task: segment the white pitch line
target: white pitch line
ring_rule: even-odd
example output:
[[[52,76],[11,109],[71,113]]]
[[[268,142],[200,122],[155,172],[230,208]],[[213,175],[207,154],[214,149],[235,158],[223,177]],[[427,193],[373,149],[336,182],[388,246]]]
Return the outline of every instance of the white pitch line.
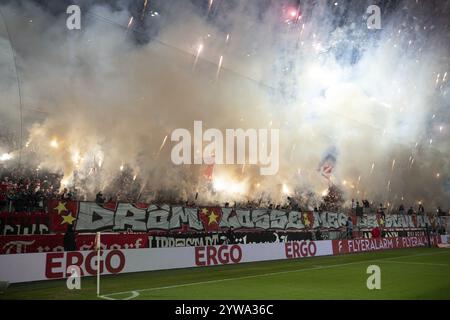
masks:
[[[388,261],[382,261],[384,262],[393,263],[406,264],[421,265],[438,266],[450,266],[449,264],[442,264],[428,263],[414,262],[400,261],[390,260]]]
[[[391,257],[390,258],[378,259],[374,259],[355,262],[341,264],[337,264],[325,266],[318,266],[311,268],[300,269],[284,271],[261,274],[248,276],[229,278],[213,280],[197,282],[175,285],[168,286],[143,289],[118,292],[100,296],[102,298],[112,300],[116,300],[110,296],[116,295],[120,295],[128,293],[137,294],[139,295],[139,292],[153,291],[160,290],[177,288],[191,286],[214,283],[254,278],[261,277],[284,274],[290,273],[307,271],[314,270],[327,269],[350,265],[365,263],[370,262],[374,262],[384,260],[396,259],[404,257],[411,257],[431,255],[435,255],[449,252],[434,252],[436,253],[420,254]],[[138,295],[130,297],[124,299],[132,299]]]

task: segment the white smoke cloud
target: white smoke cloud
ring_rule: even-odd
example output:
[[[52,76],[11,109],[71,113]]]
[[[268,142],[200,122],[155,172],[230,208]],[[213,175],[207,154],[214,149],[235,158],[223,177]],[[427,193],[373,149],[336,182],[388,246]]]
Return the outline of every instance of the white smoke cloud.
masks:
[[[65,15],[54,16],[30,3],[2,6],[18,62],[26,119],[26,139],[36,149],[41,167],[64,172],[64,182],[71,184],[75,169],[90,197],[100,188],[107,190],[125,165],[148,190],[170,190],[182,199],[192,199],[197,191],[201,201],[221,201],[260,198],[264,193],[276,202],[295,192],[313,192],[319,197],[328,184],[316,169],[327,149],[334,147],[339,151],[333,181],[344,189],[348,198],[368,199],[393,205],[422,201],[430,205],[450,206],[450,197],[441,187],[449,175],[448,112],[448,56],[449,50],[441,22],[428,22],[434,12],[423,12],[411,1],[406,1],[382,21],[383,30],[373,31],[365,30],[364,5],[355,8],[344,24],[339,24],[340,8],[331,8],[324,3],[302,6],[302,16],[298,23],[289,27],[281,22],[281,7],[274,5],[260,17],[257,2],[242,1],[234,8],[217,15],[216,24],[208,23],[191,4],[172,6],[169,13],[170,21],[163,24],[157,38],[144,45],[133,43],[133,31],[133,24],[127,29],[131,14],[126,9],[116,10],[100,5],[91,7],[83,14],[82,31],[68,31],[65,27]],[[212,195],[201,187],[202,166],[174,167],[170,160],[170,141],[159,151],[164,138],[177,128],[192,129],[194,120],[201,120],[209,128],[280,128],[280,173],[272,177],[259,177],[259,170],[251,166],[216,166],[214,174],[234,188],[237,192],[226,193],[226,188]],[[0,41],[0,68],[7,77],[1,77],[1,87],[5,97],[1,102],[2,126],[18,128],[17,90],[7,35],[2,31]],[[440,120],[445,130],[429,131]],[[94,177],[90,175],[95,162],[101,172]],[[43,110],[39,117],[29,109]],[[222,68],[218,73],[218,63],[222,55]],[[194,66],[200,44],[202,49]],[[449,9],[442,4],[441,12]]]

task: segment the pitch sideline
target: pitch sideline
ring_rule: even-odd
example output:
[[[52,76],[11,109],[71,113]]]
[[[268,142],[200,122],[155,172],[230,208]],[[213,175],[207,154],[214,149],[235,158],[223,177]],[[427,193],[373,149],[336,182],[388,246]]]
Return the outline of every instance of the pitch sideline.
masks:
[[[141,292],[153,291],[169,289],[192,286],[213,283],[255,278],[283,274],[306,271],[322,269],[330,269],[337,268],[343,266],[359,264],[363,263],[380,261],[389,260],[408,257],[427,256],[449,253],[450,251],[444,251],[442,252],[438,252],[421,254],[407,255],[402,256],[398,257],[393,257],[377,259],[373,259],[355,262],[345,263],[341,264],[337,264],[326,266],[318,266],[310,268],[298,269],[285,271],[266,273],[262,274],[239,277],[228,278],[205,281],[197,282],[175,285],[149,288],[134,290],[125,291],[112,293],[98,296],[100,298],[108,300],[118,300],[111,297],[112,296],[125,294],[132,293],[132,295],[126,297],[120,300],[128,300],[133,299],[139,296]]]

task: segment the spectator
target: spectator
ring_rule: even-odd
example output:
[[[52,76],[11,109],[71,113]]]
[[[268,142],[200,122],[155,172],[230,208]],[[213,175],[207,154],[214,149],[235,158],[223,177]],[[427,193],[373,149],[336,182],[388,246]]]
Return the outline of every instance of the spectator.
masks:
[[[353,237],[353,225],[352,218],[350,217],[348,217],[346,225],[347,233],[347,237],[348,239],[352,239]]]
[[[234,238],[235,238],[234,236],[233,227],[230,227],[228,230],[227,234],[227,238],[228,244],[234,244]]]
[[[446,215],[444,211],[442,210],[440,206],[438,206],[437,211],[437,215],[440,216],[444,216]]]
[[[61,194],[60,199],[63,200],[71,200],[71,194],[68,190],[67,188],[64,188],[62,193]]]
[[[385,215],[383,205],[380,203],[379,207],[377,211],[377,214],[381,215],[382,219],[385,220]]]
[[[356,203],[356,215],[361,216],[362,216],[363,212],[363,208],[364,207],[360,206],[360,204],[358,200]]]
[[[408,215],[413,215],[414,213],[413,207],[411,206],[407,212]]]
[[[94,201],[98,204],[103,204],[105,201],[105,197],[104,199],[103,195],[101,191],[99,191],[96,196],[96,201]]]
[[[418,214],[423,215],[425,214],[424,206],[421,204],[423,203],[419,203],[418,212]]]
[[[405,214],[405,209],[403,204],[400,204],[399,209],[399,214],[403,214],[401,215]]]
[[[315,240],[323,240],[321,232],[319,227],[317,227],[315,234]]]
[[[64,236],[64,250],[67,251],[76,251],[76,235],[73,229],[72,225],[68,225],[67,230],[67,231]]]
[[[372,236],[372,238],[380,238],[381,236],[381,232],[379,227],[374,227],[371,232]]]

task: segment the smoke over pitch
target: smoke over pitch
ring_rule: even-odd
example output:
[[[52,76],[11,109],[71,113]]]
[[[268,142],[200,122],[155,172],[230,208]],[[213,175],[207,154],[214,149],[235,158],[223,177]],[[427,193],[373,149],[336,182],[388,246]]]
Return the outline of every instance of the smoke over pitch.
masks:
[[[382,8],[382,30],[367,30],[365,11],[369,3],[351,1],[345,4],[307,3],[301,5],[301,17],[296,24],[288,24],[279,5],[268,5],[264,11],[258,1],[236,1],[232,7],[214,7],[214,19],[205,19],[205,13],[186,1],[170,1],[157,16],[151,17],[147,7],[145,21],[159,30],[158,35],[146,43],[135,44],[136,35],[154,34],[154,30],[138,28],[139,16],[118,0],[113,7],[92,3],[82,12],[82,30],[67,31],[65,9],[56,17],[46,9],[25,1],[20,4],[1,5],[1,9],[15,49],[24,110],[24,133],[22,162],[40,164],[42,168],[63,171],[68,185],[74,182],[73,172],[77,170],[78,187],[91,196],[99,189],[108,189],[121,170],[130,169],[142,186],[150,190],[172,190],[182,198],[192,198],[199,189],[204,168],[198,166],[180,167],[172,165],[170,158],[171,141],[162,142],[176,128],[192,129],[194,120],[200,120],[209,128],[280,128],[280,170],[277,176],[263,178],[253,166],[216,166],[214,172],[221,195],[201,194],[204,201],[260,198],[263,191],[277,201],[289,194],[313,192],[319,196],[329,185],[317,170],[328,149],[335,148],[337,155],[332,181],[343,188],[349,198],[365,198],[391,204],[423,202],[432,205],[450,206],[450,195],[442,188],[449,175],[450,144],[448,130],[449,26],[445,19],[450,9],[444,1],[435,2],[435,7],[422,1],[406,1],[394,7]],[[18,133],[19,128],[17,85],[6,29],[0,24],[0,60],[2,100],[0,107],[2,129]],[[230,179],[236,183],[235,193],[225,194]],[[17,160],[20,147],[16,144],[14,155]],[[31,149],[39,156],[30,156]],[[147,19],[161,19],[154,23]]]

